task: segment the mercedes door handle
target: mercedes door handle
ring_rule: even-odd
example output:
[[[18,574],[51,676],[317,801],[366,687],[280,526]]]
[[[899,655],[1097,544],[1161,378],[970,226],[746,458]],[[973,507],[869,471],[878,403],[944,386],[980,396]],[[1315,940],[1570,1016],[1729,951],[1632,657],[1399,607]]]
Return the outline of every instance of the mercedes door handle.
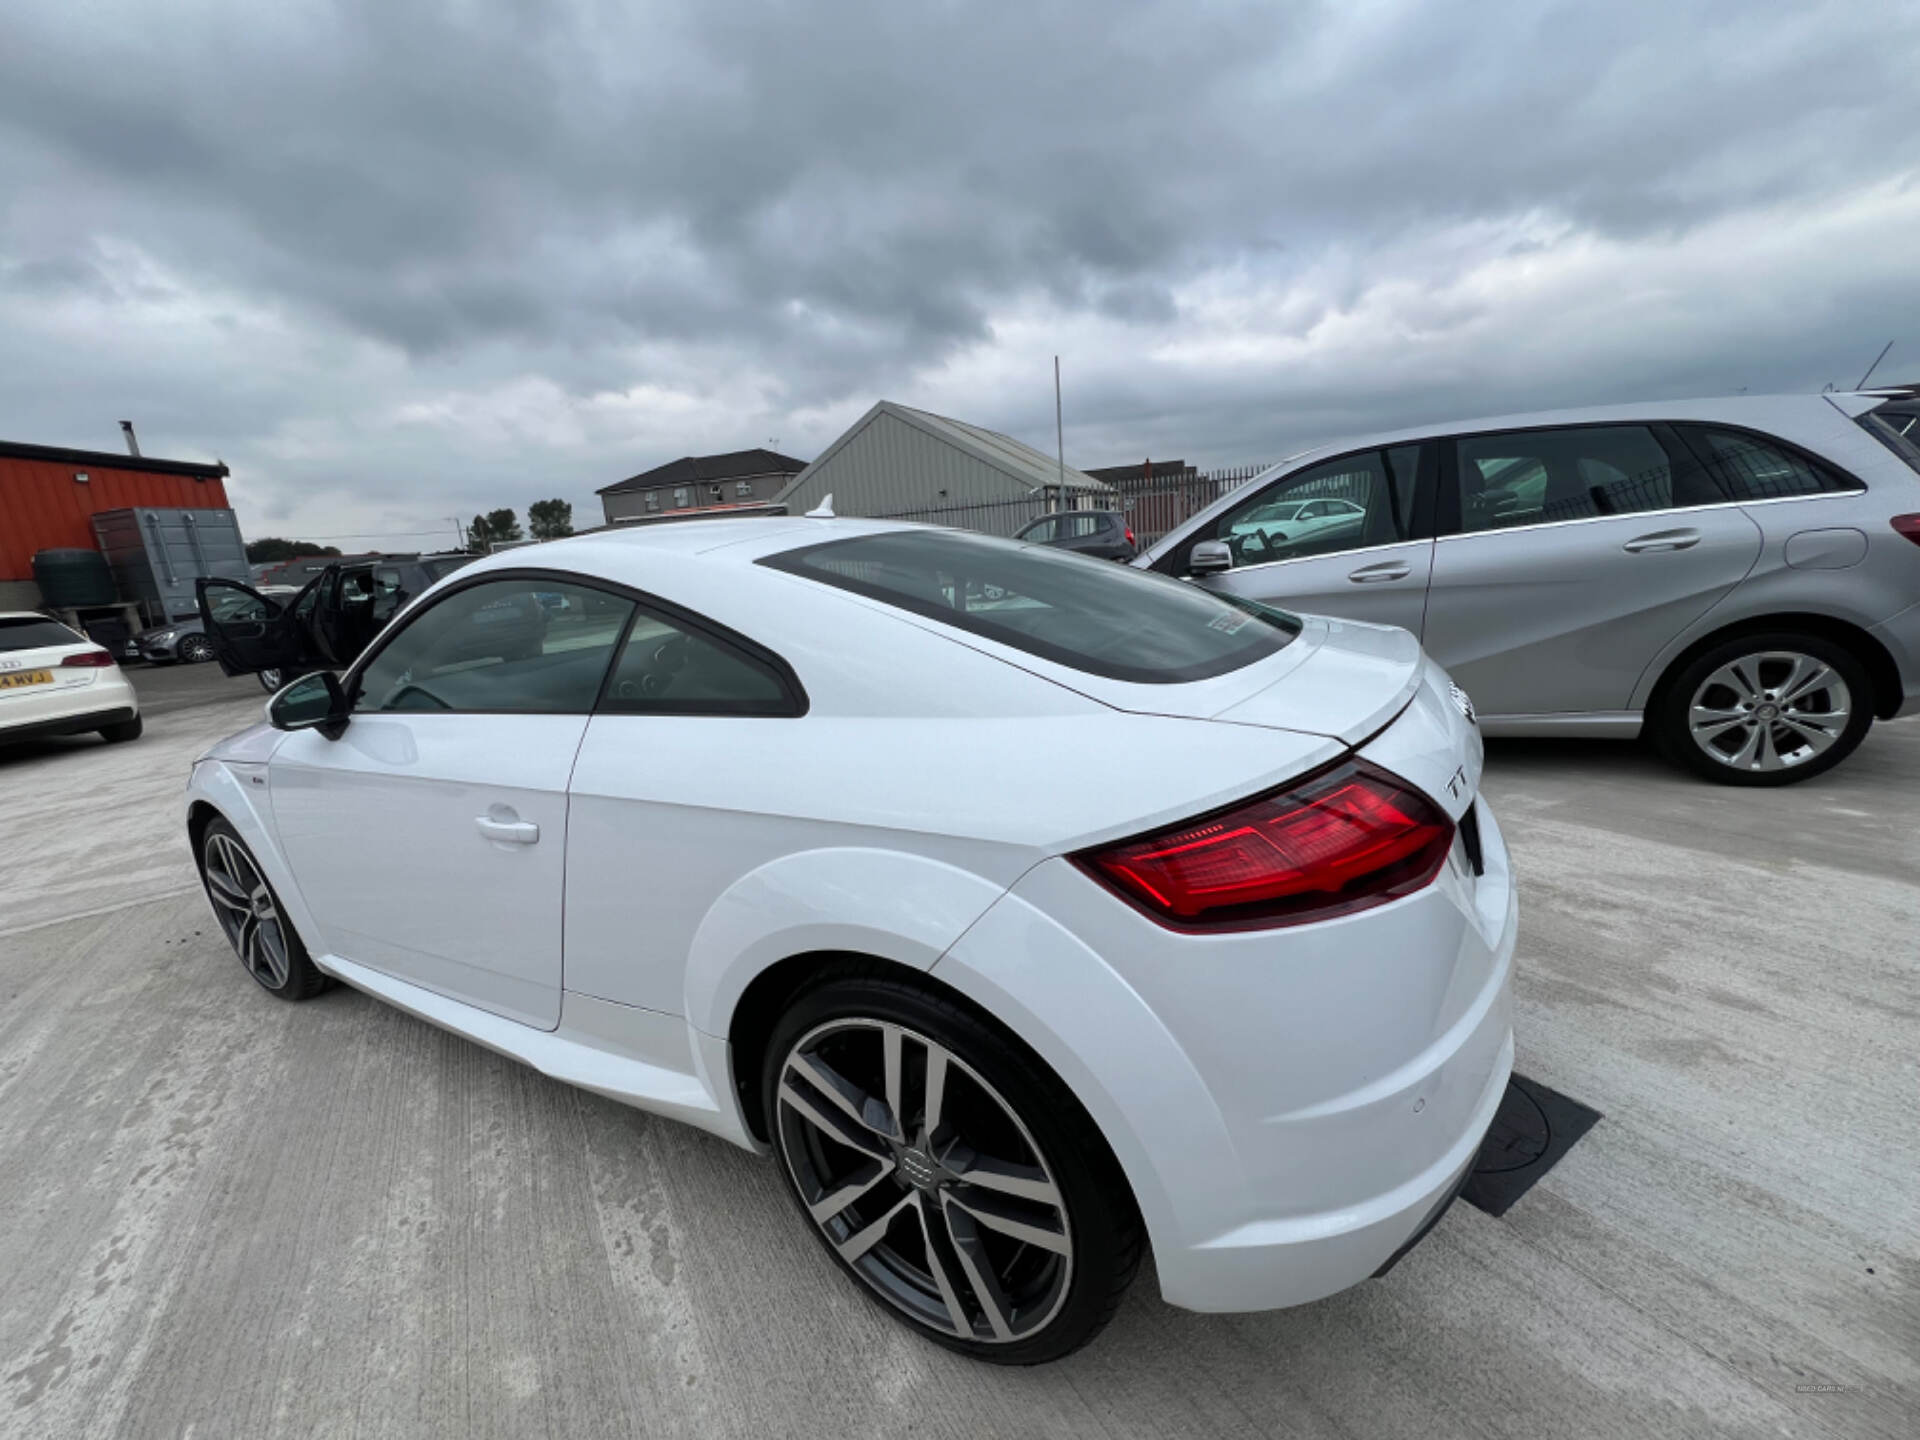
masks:
[[[1693,529],[1678,529],[1652,533],[1634,538],[1625,543],[1622,548],[1629,553],[1651,553],[1684,550],[1698,544],[1701,539],[1700,533]]]
[[[1352,572],[1348,576],[1351,583],[1366,584],[1395,581],[1407,578],[1411,572],[1410,563],[1403,561],[1387,561],[1365,566]]]
[[[539,826],[532,822],[497,819],[484,815],[475,818],[476,826],[482,836],[492,841],[513,844],[533,844],[538,842],[540,834]]]

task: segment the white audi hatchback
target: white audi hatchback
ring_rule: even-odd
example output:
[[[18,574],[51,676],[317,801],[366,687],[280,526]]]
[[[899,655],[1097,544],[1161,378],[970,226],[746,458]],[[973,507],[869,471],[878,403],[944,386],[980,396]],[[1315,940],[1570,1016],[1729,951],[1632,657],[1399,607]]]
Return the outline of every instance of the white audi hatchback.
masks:
[[[185,817],[214,911],[253,978],[274,996],[304,1000],[336,978],[556,1077],[774,1154],[806,1225],[867,1292],[930,1338],[985,1359],[1028,1364],[1067,1353],[1106,1322],[1150,1243],[1165,1298],[1196,1310],[1255,1310],[1313,1301],[1383,1270],[1428,1229],[1458,1190],[1500,1100],[1512,1060],[1509,983],[1517,913],[1506,850],[1477,789],[1482,752],[1469,703],[1404,630],[1307,617],[1041,546],[881,522],[805,517],[696,522],[574,539],[474,563],[412,602],[344,676],[311,674],[276,695],[264,724],[219,743],[194,765]],[[563,596],[536,645],[513,620],[532,596]]]

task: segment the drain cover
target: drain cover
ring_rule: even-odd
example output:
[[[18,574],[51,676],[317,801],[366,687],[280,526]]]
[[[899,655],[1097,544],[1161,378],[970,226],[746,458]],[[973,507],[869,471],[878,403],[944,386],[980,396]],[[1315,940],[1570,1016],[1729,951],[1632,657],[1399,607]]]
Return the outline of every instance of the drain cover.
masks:
[[[1570,1150],[1576,1141],[1601,1118],[1600,1112],[1515,1072],[1476,1159],[1471,1177],[1461,1192],[1461,1198],[1492,1215],[1502,1215]]]

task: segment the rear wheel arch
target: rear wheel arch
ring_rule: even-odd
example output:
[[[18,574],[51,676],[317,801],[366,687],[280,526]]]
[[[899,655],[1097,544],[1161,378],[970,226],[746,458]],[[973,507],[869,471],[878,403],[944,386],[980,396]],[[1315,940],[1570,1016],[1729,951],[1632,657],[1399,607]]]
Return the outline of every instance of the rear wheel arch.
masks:
[[[1666,663],[1648,695],[1643,711],[1649,715],[1656,713],[1679,675],[1701,655],[1729,641],[1751,634],[1799,631],[1819,636],[1852,652],[1869,675],[1872,711],[1878,719],[1892,719],[1900,703],[1903,691],[1900,674],[1891,653],[1868,630],[1852,622],[1828,615],[1803,612],[1782,612],[1755,616],[1723,626],[1696,639]]]

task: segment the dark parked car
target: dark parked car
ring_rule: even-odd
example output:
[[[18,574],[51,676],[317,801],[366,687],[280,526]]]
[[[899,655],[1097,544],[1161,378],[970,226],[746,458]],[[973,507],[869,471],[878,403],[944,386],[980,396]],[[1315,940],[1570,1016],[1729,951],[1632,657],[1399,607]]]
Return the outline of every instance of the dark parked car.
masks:
[[[1095,557],[1130,562],[1136,555],[1135,535],[1124,514],[1116,511],[1077,510],[1048,515],[1029,524],[1016,534],[1015,539],[1048,545]]]
[[[263,688],[274,693],[301,674],[324,669],[345,669],[409,600],[476,557],[462,554],[383,558],[327,567],[288,601],[231,580],[208,577],[197,582],[202,628],[226,674],[256,673]],[[545,608],[531,603],[520,613],[499,616],[494,635],[537,654],[548,623]]]

